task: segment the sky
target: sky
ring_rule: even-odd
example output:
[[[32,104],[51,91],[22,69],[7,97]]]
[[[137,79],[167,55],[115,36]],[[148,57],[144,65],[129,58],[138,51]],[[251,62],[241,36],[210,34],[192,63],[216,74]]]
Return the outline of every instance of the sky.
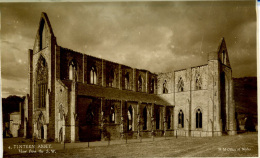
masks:
[[[233,72],[233,78],[257,76],[256,61],[256,15],[255,2],[241,1],[225,1],[179,2],[169,1],[167,2],[113,2],[49,3],[0,3],[1,17],[1,68],[2,90],[2,97],[6,97],[10,95],[18,95],[22,96],[28,94],[28,49],[33,49],[34,42],[39,24],[41,12],[46,12],[49,18],[55,37],[56,35],[58,45],[83,53],[140,69],[146,69],[152,72],[169,72],[180,69],[184,69],[189,67],[207,64],[207,55],[209,52],[216,51],[222,37],[224,37],[226,42],[230,61]]]

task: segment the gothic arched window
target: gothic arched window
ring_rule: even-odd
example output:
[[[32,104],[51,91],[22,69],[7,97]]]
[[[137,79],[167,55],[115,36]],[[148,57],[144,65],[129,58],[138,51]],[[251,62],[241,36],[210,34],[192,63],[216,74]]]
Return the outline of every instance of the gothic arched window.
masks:
[[[110,119],[109,117],[111,123],[115,123],[115,110],[113,104],[110,109],[110,117],[109,115]]]
[[[97,84],[97,71],[95,66],[92,66],[90,70],[90,84]]]
[[[148,108],[144,107],[143,112],[143,130],[147,130],[147,109]]]
[[[126,73],[125,76],[125,89],[130,90],[130,86],[129,73]]]
[[[133,129],[132,130],[133,126],[132,128],[133,124],[132,126],[133,122],[133,109],[131,105],[130,105],[128,109],[127,116],[127,129],[128,131],[132,131]]]
[[[48,86],[48,69],[46,61],[43,57],[44,56],[40,56],[39,61],[38,59],[37,70],[37,85],[36,90],[38,102],[38,106],[39,108],[43,108],[46,107],[46,97]]]
[[[200,109],[199,108],[196,112],[196,128],[202,128],[202,113]]]
[[[107,77],[107,86],[110,87],[116,87],[116,81],[115,83],[116,79],[116,74],[114,70],[112,69],[108,72]]]
[[[163,92],[164,94],[168,93],[168,87],[166,79],[163,84]]]
[[[143,77],[142,79],[141,74],[138,79],[138,90],[139,92],[143,92]]]
[[[75,61],[73,60],[72,60],[69,65],[69,80],[77,80],[77,65]]]
[[[201,77],[199,73],[196,74],[195,84],[196,88],[195,86],[196,90],[201,90],[202,84]]]
[[[180,92],[184,91],[184,83],[182,78],[181,76],[178,82],[178,91]]]
[[[184,115],[182,110],[181,109],[178,115],[178,122],[179,128],[183,128],[184,126]]]

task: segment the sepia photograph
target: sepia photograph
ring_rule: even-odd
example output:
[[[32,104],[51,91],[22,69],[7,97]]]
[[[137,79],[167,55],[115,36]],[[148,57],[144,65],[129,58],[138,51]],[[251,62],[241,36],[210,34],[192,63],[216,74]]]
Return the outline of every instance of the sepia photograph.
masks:
[[[1,81],[2,157],[145,157],[258,157],[257,65],[257,2],[253,0],[221,1],[203,1],[88,1],[68,2],[62,1],[0,2],[1,22]]]

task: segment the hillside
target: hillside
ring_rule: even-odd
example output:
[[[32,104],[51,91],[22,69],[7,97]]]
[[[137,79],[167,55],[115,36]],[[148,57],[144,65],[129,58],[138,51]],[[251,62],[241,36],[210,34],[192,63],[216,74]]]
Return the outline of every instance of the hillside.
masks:
[[[240,114],[250,113],[254,115],[257,115],[257,78],[255,77],[246,77],[244,78],[234,78],[234,96],[236,108],[236,112]]]
[[[237,120],[240,125],[244,125],[246,120],[245,118],[247,118],[251,120],[253,120],[253,124],[255,125],[259,124],[257,122],[258,115],[257,114],[257,78],[255,77],[247,77],[243,78],[233,78],[234,84],[234,97],[236,108],[237,116]]]

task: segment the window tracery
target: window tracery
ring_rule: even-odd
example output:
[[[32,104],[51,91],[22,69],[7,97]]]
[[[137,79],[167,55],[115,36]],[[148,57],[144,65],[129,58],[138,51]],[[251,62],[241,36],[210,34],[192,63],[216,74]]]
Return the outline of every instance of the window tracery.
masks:
[[[184,83],[182,77],[180,77],[178,83],[178,91],[180,92],[184,91]]]

